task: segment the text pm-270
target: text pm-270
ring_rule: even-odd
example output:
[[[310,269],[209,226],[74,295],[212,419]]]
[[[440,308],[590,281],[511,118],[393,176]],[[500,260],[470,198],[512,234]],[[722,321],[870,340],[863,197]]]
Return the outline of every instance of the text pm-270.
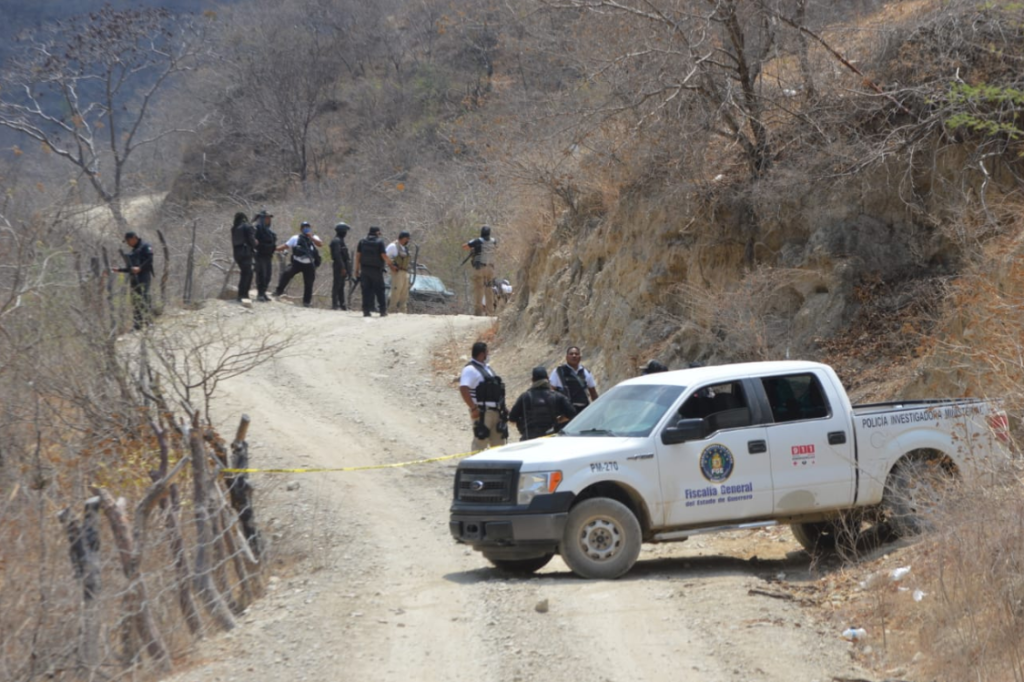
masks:
[[[456,472],[449,527],[456,541],[472,546],[500,570],[517,573],[534,573],[558,553],[575,574],[588,578],[617,578],[632,569],[643,543],[679,541],[698,533],[789,523],[797,540],[808,550],[828,549],[854,539],[864,523],[886,523],[897,536],[916,533],[927,527],[943,486],[959,477],[970,477],[1008,456],[1007,414],[983,399],[902,401],[853,406],[833,369],[819,363],[784,361],[701,367],[634,378],[616,385],[566,426],[560,435],[490,449],[462,461]]]

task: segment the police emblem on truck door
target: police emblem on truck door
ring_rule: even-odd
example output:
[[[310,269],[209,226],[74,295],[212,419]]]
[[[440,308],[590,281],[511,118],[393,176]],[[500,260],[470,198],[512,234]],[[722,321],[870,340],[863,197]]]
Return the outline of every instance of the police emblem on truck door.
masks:
[[[700,461],[701,474],[710,482],[719,483],[728,480],[734,469],[734,456],[728,448],[720,444],[712,444],[705,448],[701,454]]]

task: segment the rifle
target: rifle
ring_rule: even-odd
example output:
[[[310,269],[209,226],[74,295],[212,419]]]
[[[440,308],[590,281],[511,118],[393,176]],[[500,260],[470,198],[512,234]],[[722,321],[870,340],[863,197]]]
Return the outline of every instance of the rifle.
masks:
[[[417,274],[418,268],[418,263],[419,245],[415,245],[414,249],[414,253],[412,262],[410,279],[409,286],[411,290],[411,288],[415,282]]]
[[[348,293],[346,299],[346,305],[350,310],[354,309],[353,307],[352,300],[355,292],[360,283],[360,280],[350,275],[349,278],[350,284],[348,289]]]

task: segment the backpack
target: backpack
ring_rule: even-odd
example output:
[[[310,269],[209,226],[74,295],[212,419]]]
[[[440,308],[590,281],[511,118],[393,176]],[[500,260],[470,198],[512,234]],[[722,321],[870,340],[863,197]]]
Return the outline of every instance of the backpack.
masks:
[[[255,237],[257,241],[257,253],[260,255],[272,255],[276,249],[277,237],[275,233],[269,226],[265,225],[263,219],[256,220],[255,231]]]

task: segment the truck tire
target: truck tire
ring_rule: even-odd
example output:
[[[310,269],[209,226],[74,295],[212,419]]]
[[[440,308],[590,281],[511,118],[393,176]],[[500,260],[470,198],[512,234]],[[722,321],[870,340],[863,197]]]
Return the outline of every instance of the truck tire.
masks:
[[[536,557],[521,559],[495,558],[484,554],[485,558],[498,569],[506,573],[523,576],[532,574],[544,567],[550,562],[554,555],[552,552]]]
[[[829,552],[836,550],[839,544],[839,530],[834,522],[830,521],[807,523],[794,523],[790,525],[791,532],[799,544],[810,553]]]
[[[856,511],[849,511],[829,520],[807,523],[794,523],[789,526],[795,539],[810,553],[825,552],[836,552],[843,556],[856,554],[864,534],[862,528],[864,520],[863,515]]]
[[[591,498],[581,502],[570,511],[560,547],[560,553],[571,570],[581,577],[595,579],[615,579],[629,571],[638,558],[641,546],[641,530],[639,522],[630,509],[620,502],[607,498]]]
[[[902,458],[891,470],[886,482],[882,503],[884,516],[891,530],[897,537],[907,537],[920,534],[934,529],[938,510],[946,489],[953,479],[953,474],[943,460],[937,457]]]

